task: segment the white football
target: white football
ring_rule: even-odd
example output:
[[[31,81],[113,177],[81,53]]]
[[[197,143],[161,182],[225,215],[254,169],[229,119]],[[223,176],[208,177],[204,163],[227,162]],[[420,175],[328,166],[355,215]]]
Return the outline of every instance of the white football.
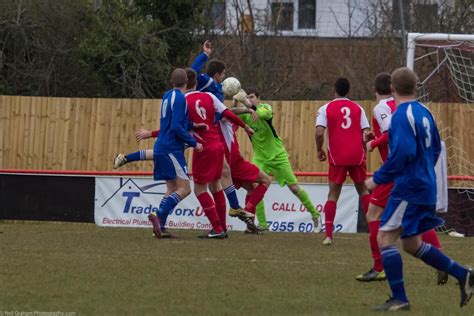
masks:
[[[225,79],[222,84],[222,89],[225,95],[226,94],[228,96],[233,96],[239,92],[241,88],[241,86],[240,82],[237,78],[233,77],[229,77]]]

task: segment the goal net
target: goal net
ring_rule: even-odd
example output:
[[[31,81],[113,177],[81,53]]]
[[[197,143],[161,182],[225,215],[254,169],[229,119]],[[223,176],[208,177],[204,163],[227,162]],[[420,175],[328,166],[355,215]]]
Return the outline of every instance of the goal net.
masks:
[[[435,34],[409,33],[407,44],[407,66],[415,71],[419,77],[418,98],[430,107],[437,120],[438,127],[442,138],[446,144],[447,154],[448,174],[452,178],[449,182],[449,188],[456,188],[449,191],[449,212],[445,215],[446,226],[441,229],[449,232],[455,227],[461,234],[474,230],[474,165],[472,158],[474,151],[474,134],[472,130],[474,123],[474,35],[466,34]]]

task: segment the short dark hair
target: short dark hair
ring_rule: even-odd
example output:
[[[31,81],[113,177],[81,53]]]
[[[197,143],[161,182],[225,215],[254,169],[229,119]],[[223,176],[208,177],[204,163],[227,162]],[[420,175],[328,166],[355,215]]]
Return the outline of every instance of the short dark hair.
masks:
[[[250,87],[245,90],[248,95],[253,94],[258,98],[260,97],[260,93],[258,89],[253,87]]]
[[[188,79],[188,81],[186,87],[188,89],[195,88],[197,84],[197,74],[195,70],[191,68],[187,68],[185,69]]]
[[[411,96],[416,94],[416,90],[418,78],[414,71],[406,67],[402,67],[397,69],[392,73],[391,78],[392,84],[395,91],[398,95],[403,96]]]
[[[214,59],[210,61],[209,61],[206,67],[206,73],[211,77],[213,77],[215,74],[222,73],[225,69],[226,68],[225,63],[219,60],[215,59]]]
[[[177,68],[175,69],[174,69],[171,75],[171,83],[173,87],[176,87],[181,88],[186,87],[186,85],[188,81],[187,75],[185,70],[181,68]]]
[[[350,84],[347,78],[338,78],[335,83],[335,90],[338,95],[342,97],[346,96],[350,89]]]
[[[384,73],[380,73],[375,77],[374,82],[374,88],[376,92],[380,95],[387,95],[391,94],[391,86],[390,88],[391,82],[391,75],[388,73],[382,72]]]

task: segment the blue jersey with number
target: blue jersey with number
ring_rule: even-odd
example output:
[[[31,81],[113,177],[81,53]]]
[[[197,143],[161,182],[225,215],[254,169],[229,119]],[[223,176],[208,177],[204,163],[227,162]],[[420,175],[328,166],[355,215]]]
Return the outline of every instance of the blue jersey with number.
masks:
[[[178,89],[174,89],[167,91],[163,97],[161,105],[160,132],[154,146],[154,154],[163,154],[184,151],[186,144],[192,147],[196,147],[196,140],[188,133],[189,125],[188,112],[186,100],[184,94]]]
[[[197,80],[197,90],[203,92],[209,92],[216,96],[221,102],[224,102],[224,97],[222,89],[222,84],[214,81],[215,80],[205,73],[201,73],[201,70],[205,63],[207,62],[208,58],[207,54],[201,52],[196,58],[193,63],[191,67],[196,71],[198,75]]]
[[[388,158],[379,170],[374,173],[374,180],[376,184],[388,183],[394,180],[394,187],[391,194],[393,198],[404,200],[410,203],[417,204],[436,204],[437,198],[437,189],[436,182],[435,167],[441,148],[440,137],[435,122],[431,113],[425,106],[417,101],[413,101],[400,104],[391,119],[391,124],[389,130],[389,146],[390,152]]]

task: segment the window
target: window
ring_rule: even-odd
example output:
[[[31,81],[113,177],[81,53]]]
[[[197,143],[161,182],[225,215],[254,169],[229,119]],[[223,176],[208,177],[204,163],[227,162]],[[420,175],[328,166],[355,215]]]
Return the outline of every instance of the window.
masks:
[[[286,31],[293,31],[293,21],[294,7],[292,2],[273,2],[271,5],[271,9],[272,23],[273,27],[277,30]]]
[[[401,30],[400,8],[400,4],[399,1],[402,1],[404,13],[403,15],[404,17],[405,27],[406,29],[410,29],[410,0],[393,0],[392,3],[392,26],[394,30]]]
[[[301,29],[315,29],[316,25],[316,0],[299,0],[298,3],[298,28]]]
[[[220,30],[224,30],[225,28],[226,16],[226,5],[225,1],[214,1],[210,9],[210,14],[211,28],[213,29]]]
[[[438,16],[438,4],[421,3],[419,4],[414,4],[414,13],[416,21],[416,31],[421,32],[434,32],[438,31],[438,23],[439,25]]]

